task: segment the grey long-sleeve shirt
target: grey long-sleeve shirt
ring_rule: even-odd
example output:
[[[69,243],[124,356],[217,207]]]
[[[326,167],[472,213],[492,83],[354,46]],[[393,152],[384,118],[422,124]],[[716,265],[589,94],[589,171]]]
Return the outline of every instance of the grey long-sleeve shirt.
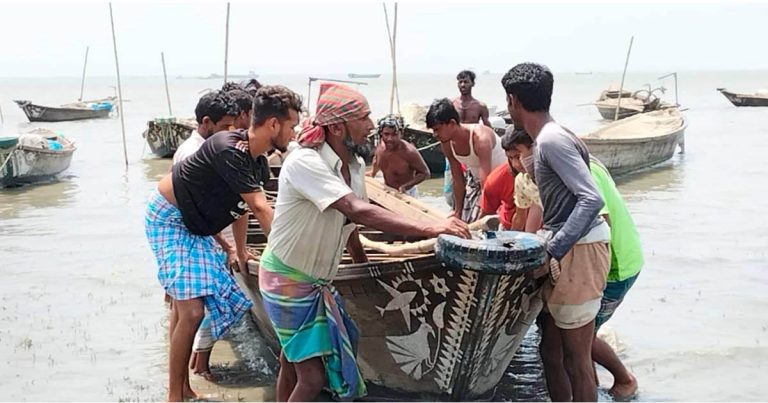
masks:
[[[542,199],[544,229],[554,232],[554,236],[548,244],[547,252],[558,261],[584,236],[593,228],[601,223],[602,219],[598,215],[604,204],[588,168],[589,154],[585,144],[579,139],[556,123],[550,122],[543,127],[536,140],[534,156],[535,178]]]

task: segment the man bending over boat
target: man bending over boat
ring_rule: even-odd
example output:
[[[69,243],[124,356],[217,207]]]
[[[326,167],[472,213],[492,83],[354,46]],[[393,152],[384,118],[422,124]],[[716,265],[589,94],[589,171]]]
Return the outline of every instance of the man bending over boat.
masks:
[[[607,168],[594,157],[590,156],[590,173],[605,204],[600,214],[610,226],[611,239],[610,243],[611,261],[606,284],[595,321],[595,332],[610,319],[638,277],[644,262],[642,248],[636,226]],[[629,399],[635,395],[638,387],[636,378],[626,368],[608,343],[595,337],[592,344],[592,359],[610,372],[615,380],[613,385],[608,392],[617,399]],[[519,211],[528,211],[528,223],[525,231],[536,232],[541,226],[541,215],[531,212],[542,210],[537,186],[529,178],[518,176],[515,186],[517,190],[515,200]],[[532,140],[524,133],[509,139],[514,151],[507,152],[515,157],[532,156]],[[552,362],[556,362],[561,358],[551,353],[558,351],[558,347],[542,346],[541,351],[545,373],[551,373]]]
[[[596,316],[599,311],[610,263],[610,229],[604,219],[598,215],[605,204],[589,171],[589,155],[586,145],[572,133],[554,121],[549,112],[554,79],[549,69],[539,64],[523,63],[515,66],[504,75],[501,82],[507,94],[507,104],[512,119],[517,126],[522,126],[535,142],[534,157],[534,171],[543,207],[543,228],[552,235],[547,244],[547,263],[551,279],[543,285],[542,293],[546,310],[540,317],[542,333],[541,351],[545,349],[552,359],[550,369],[546,373],[547,383],[552,401],[596,401],[596,380],[591,356]]]
[[[187,365],[190,358],[194,336],[206,311],[210,315],[212,338],[218,339],[240,320],[252,304],[242,292],[227,268],[227,258],[217,247],[213,236],[251,210],[266,234],[270,233],[273,213],[262,190],[262,185],[268,178],[269,172],[264,153],[271,148],[284,149],[293,135],[301,107],[301,97],[281,85],[261,88],[256,96],[251,127],[246,131],[225,131],[214,134],[190,157],[173,166],[172,171],[161,180],[150,199],[145,218],[146,235],[158,264],[158,279],[172,299],[172,311],[170,327],[169,382],[168,401],[175,401],[196,397],[195,393],[185,385],[188,377]]]
[[[501,141],[491,128],[482,124],[463,124],[455,107],[446,97],[433,102],[426,115],[426,126],[433,130],[433,135],[440,141],[442,150],[448,161],[452,176],[454,199],[454,209],[452,215],[470,223],[477,220],[480,215],[479,201],[483,186],[487,178],[496,167],[506,164],[507,159],[501,146]],[[468,178],[465,182],[465,177],[462,171],[462,164],[466,165]]]
[[[321,85],[315,117],[307,121],[298,139],[302,147],[290,153],[284,163],[279,176],[279,192],[275,206],[273,229],[261,260],[259,275],[259,286],[265,307],[282,347],[276,390],[276,401],[312,401],[325,386],[341,399],[350,400],[365,395],[366,388],[356,361],[356,348],[359,334],[358,329],[346,313],[340,296],[331,283],[336,275],[345,244],[354,262],[366,262],[367,258],[360,242],[355,222],[383,231],[409,236],[435,237],[442,233],[469,237],[467,225],[454,218],[437,224],[414,221],[366,202],[365,165],[359,154],[373,128],[368,102],[362,94],[347,86],[326,83]]]
[[[514,179],[522,169],[520,165],[519,159],[511,157],[507,150],[511,147],[509,144],[510,140],[516,132],[512,125],[507,129],[507,133],[500,140],[503,148],[507,157],[507,164],[500,165],[494,169],[488,177],[485,184],[480,201],[480,205],[483,216],[494,214],[498,214],[503,229],[510,230],[522,231],[524,227],[524,217],[517,213],[514,201],[516,196],[515,181]],[[517,216],[518,220],[514,220]]]
[[[430,172],[426,163],[414,145],[402,139],[402,135],[405,128],[405,124],[402,117],[394,115],[388,115],[378,121],[378,133],[381,140],[376,149],[373,160],[373,165],[370,176],[374,178],[380,169],[382,171],[386,185],[414,197],[418,197],[417,185],[430,177]]]

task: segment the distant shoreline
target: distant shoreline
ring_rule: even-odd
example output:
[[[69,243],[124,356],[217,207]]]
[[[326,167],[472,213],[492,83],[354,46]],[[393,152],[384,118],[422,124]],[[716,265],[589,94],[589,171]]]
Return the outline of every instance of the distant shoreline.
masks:
[[[768,72],[768,68],[765,69],[716,70],[676,70],[678,74],[682,75],[687,74],[692,74],[755,73]],[[258,77],[302,76],[306,77],[313,76],[346,77],[348,72],[326,73],[319,72],[303,73],[280,73],[260,72]],[[568,75],[590,76],[592,77],[610,75],[621,75],[621,71],[597,71],[581,70],[572,72],[560,71],[554,71],[555,74]],[[35,79],[75,79],[80,80],[81,76],[0,76],[0,80]],[[212,80],[224,78],[207,78],[205,74],[176,74],[168,80],[177,80],[179,75],[184,80]],[[454,75],[456,72],[399,72],[398,76],[425,75]],[[641,71],[631,71],[629,75],[633,76],[649,74],[664,74],[668,73],[673,70]],[[122,75],[123,79],[134,78],[162,78],[162,75],[153,74],[155,75]],[[114,79],[115,75],[89,75],[88,79]],[[505,72],[491,72],[486,75],[501,75]],[[390,76],[385,73],[379,78],[386,78]],[[235,79],[241,79],[239,75],[232,78]]]

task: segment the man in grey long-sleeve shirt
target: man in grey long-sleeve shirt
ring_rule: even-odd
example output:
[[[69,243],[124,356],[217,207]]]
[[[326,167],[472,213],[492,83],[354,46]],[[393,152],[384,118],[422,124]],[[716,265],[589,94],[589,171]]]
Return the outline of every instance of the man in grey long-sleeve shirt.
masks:
[[[548,388],[553,401],[596,401],[596,383],[591,356],[591,347],[594,334],[594,320],[598,311],[610,263],[610,229],[598,214],[604,204],[590,173],[588,151],[584,143],[569,131],[556,123],[549,113],[553,84],[553,75],[545,66],[524,62],[512,68],[501,80],[507,94],[507,105],[515,125],[525,129],[534,140],[533,169],[542,202],[544,229],[554,234],[547,244],[548,263],[551,280],[543,286],[542,296],[546,304],[546,312],[542,313],[539,323],[542,330],[541,354],[544,361]],[[530,173],[530,162],[524,164]]]

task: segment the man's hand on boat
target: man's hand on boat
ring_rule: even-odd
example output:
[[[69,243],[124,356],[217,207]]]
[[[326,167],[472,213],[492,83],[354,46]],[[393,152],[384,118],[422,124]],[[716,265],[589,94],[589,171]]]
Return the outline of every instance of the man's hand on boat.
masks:
[[[258,261],[258,257],[246,249],[245,251],[240,252],[238,250],[237,255],[235,262],[229,265],[234,272],[238,272],[244,274],[248,273],[247,264],[249,260]]]
[[[436,226],[434,235],[429,237],[436,237],[441,234],[445,234],[454,235],[466,239],[471,238],[471,234],[469,228],[467,224],[461,220],[455,217],[451,216],[440,225]]]
[[[420,221],[412,218],[367,202],[350,193],[329,205],[343,214],[355,223],[365,225],[383,232],[407,236],[420,236],[430,238],[436,237],[440,234],[448,234],[466,238],[470,238],[470,232],[467,224],[455,218],[451,218],[439,223]]]

